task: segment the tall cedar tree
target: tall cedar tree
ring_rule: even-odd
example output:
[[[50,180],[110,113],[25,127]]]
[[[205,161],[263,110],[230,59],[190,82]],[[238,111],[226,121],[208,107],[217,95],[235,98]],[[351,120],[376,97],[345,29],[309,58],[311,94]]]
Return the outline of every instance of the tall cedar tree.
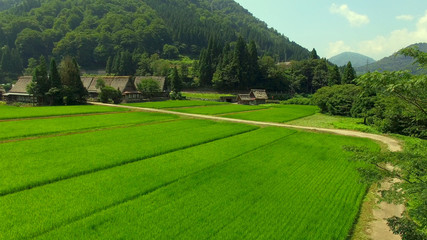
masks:
[[[50,64],[49,77],[48,75],[49,80],[50,88],[47,94],[50,100],[50,104],[53,105],[59,105],[63,103],[62,94],[62,85],[56,62],[54,58],[52,58]]]
[[[353,82],[353,81],[356,77],[356,73],[353,67],[352,66],[351,62],[349,61],[346,66],[344,70],[343,76],[342,79],[342,84],[349,84]]]
[[[32,94],[37,98],[37,104],[42,105],[46,104],[47,100],[46,93],[49,91],[50,87],[49,78],[48,80],[46,61],[44,56],[41,56],[39,61],[39,65],[35,68],[31,85],[28,87],[27,91]]]
[[[249,68],[248,70],[249,63],[247,47],[245,40],[240,36],[237,42],[232,62],[232,67],[235,68],[236,72],[236,77],[238,80],[238,87],[242,89],[247,89],[248,87],[248,76]]]
[[[328,82],[328,86],[331,86],[342,83],[341,82],[341,75],[339,69],[337,65],[334,65],[330,71],[329,70]]]
[[[181,92],[182,90],[182,82],[177,69],[175,66],[172,71],[171,82],[171,91],[177,93]]]
[[[254,41],[251,41],[249,45],[248,52],[248,60],[249,64],[248,73],[248,78],[249,82],[248,83],[250,87],[256,86],[259,79],[260,70],[258,62],[258,52],[256,44]]]
[[[320,59],[320,58],[317,53],[317,52],[313,47],[313,49],[310,54],[310,59]]]
[[[88,96],[88,92],[84,87],[80,77],[80,72],[79,67],[75,59],[68,56],[62,60],[60,67],[60,76],[64,91],[64,104],[69,105],[82,104],[86,102],[86,97]]]

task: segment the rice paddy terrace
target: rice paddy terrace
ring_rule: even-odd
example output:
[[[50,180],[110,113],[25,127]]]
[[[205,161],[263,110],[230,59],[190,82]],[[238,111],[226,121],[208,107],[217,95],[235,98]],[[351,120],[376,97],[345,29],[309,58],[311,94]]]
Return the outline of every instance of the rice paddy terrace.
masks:
[[[356,169],[361,163],[347,161],[350,153],[341,150],[344,145],[358,145],[377,151],[380,147],[371,140],[273,127],[263,127],[229,122],[193,119],[169,114],[139,112],[99,106],[21,108],[0,106],[0,216],[0,239],[346,239],[350,234],[367,187],[361,183]],[[193,101],[146,103],[138,106],[172,109],[181,112],[210,114],[230,118],[286,122],[313,114],[318,110],[304,106],[243,106]]]

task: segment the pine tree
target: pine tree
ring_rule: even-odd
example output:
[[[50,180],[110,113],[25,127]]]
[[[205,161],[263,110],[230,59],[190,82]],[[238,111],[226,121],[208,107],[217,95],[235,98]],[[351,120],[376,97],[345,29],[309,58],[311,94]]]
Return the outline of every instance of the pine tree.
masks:
[[[257,47],[254,41],[251,41],[249,45],[248,52],[248,70],[249,70],[248,74],[249,82],[249,86],[252,86],[256,85],[259,78],[260,68],[259,69],[258,58],[258,54]]]
[[[342,84],[349,84],[353,82],[353,81],[356,77],[356,73],[353,67],[352,66],[351,62],[349,61],[346,66],[344,70],[343,76],[342,79]]]
[[[51,59],[49,74],[48,79],[49,77],[50,88],[47,94],[49,96],[51,105],[58,105],[62,104],[62,99],[63,101],[62,94],[62,85],[56,62],[54,58]]]
[[[232,67],[235,68],[236,72],[236,78],[238,81],[238,87],[242,89],[247,89],[248,85],[248,69],[249,63],[247,46],[245,40],[240,36],[237,42],[235,49],[232,63]]]
[[[64,95],[63,94],[64,102],[67,105],[82,104],[86,102],[86,98],[88,94],[87,90],[84,87],[80,77],[80,72],[79,67],[75,59],[69,57],[65,57],[62,61],[60,65],[60,78],[63,85],[63,89]]]
[[[341,75],[339,69],[337,65],[334,65],[330,71],[329,70],[328,77],[328,86],[331,86],[342,83],[341,82]]]
[[[317,51],[313,48],[313,49],[310,54],[310,59],[319,59],[321,58],[317,55]]]
[[[175,93],[180,93],[182,90],[182,82],[177,69],[175,66],[172,71],[171,82],[171,91]]]

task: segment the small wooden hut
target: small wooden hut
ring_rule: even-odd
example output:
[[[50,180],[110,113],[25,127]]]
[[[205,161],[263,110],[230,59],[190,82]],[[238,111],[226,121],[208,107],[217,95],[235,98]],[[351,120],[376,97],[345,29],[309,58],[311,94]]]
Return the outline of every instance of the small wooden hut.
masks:
[[[32,81],[32,76],[22,76],[18,78],[17,82],[13,85],[11,90],[7,93],[3,94],[3,96],[7,103],[21,102],[26,103],[36,103],[37,99],[27,92],[27,87]]]

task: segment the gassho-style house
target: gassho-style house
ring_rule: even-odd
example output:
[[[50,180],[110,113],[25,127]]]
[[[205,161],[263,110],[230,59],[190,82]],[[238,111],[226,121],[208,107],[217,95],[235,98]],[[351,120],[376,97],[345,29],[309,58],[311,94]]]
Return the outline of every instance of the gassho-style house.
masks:
[[[96,88],[96,83],[98,79],[103,79],[106,85],[119,90],[123,96],[123,102],[139,102],[147,100],[164,100],[169,98],[169,94],[165,90],[165,77],[157,76],[132,77],[130,76],[93,76],[89,77],[80,77],[85,88],[88,89],[89,97],[96,100],[101,90]],[[18,102],[29,103],[35,103],[37,99],[27,92],[27,86],[32,82],[32,76],[21,76],[8,93],[2,93],[4,100],[8,103]],[[137,86],[141,81],[147,79],[151,79],[157,82],[161,91],[154,93],[143,93],[137,90]]]

